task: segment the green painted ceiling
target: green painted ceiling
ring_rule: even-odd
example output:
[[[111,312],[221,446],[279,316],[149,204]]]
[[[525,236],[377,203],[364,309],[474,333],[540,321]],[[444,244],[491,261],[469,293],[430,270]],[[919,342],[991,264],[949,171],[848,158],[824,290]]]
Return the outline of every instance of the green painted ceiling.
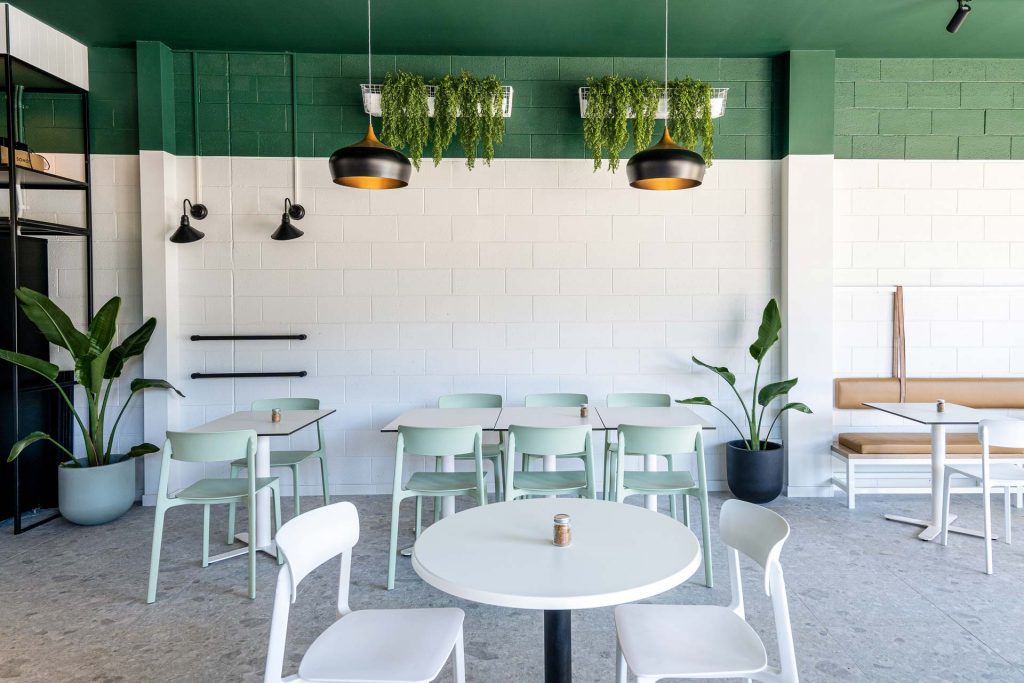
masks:
[[[965,26],[954,36],[943,29],[956,7],[956,0],[671,0],[672,54],[676,56],[767,56],[794,49],[835,49],[839,56],[968,57],[1024,57],[1020,31],[1024,23],[1024,0],[977,0]],[[656,0],[380,0],[374,4],[374,50],[384,53],[415,54],[615,56],[656,56],[662,53],[663,2]],[[160,2],[133,0],[13,0],[15,5],[92,46],[123,46],[138,40],[157,40],[177,49],[199,49],[351,53],[365,50],[366,5],[359,0],[167,0]]]

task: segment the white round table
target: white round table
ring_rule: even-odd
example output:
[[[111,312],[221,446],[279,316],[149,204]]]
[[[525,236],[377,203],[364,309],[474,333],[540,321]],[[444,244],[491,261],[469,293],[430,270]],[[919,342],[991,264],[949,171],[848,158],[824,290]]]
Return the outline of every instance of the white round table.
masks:
[[[635,506],[595,500],[562,498],[521,500],[472,508],[442,520],[426,529],[415,544],[412,561],[415,571],[426,583],[454,596],[481,603],[505,607],[545,610],[545,682],[571,682],[571,610],[617,605],[654,596],[685,582],[696,570],[701,560],[701,548],[693,532],[670,517]],[[554,514],[566,513],[572,516],[572,545],[558,548],[552,544]]]

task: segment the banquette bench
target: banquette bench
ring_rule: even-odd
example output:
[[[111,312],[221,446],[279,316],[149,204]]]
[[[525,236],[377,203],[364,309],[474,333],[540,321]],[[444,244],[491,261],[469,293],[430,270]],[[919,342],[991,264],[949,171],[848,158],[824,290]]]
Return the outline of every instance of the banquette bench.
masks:
[[[857,488],[858,467],[928,465],[931,461],[930,433],[847,432],[838,434],[831,448],[832,456],[845,466],[845,478],[832,476],[833,485],[846,492],[850,509],[854,508],[857,493],[925,493],[931,490],[927,485],[915,486]],[[906,380],[906,403],[931,403],[939,399],[979,409],[1008,410],[1024,410],[1024,378],[921,378]],[[864,402],[899,402],[900,383],[898,378],[836,378],[834,382],[834,406],[838,409],[867,410]],[[978,461],[982,452],[975,431],[947,434],[947,464],[964,464]],[[990,455],[1005,462],[1024,464],[1024,450],[993,448]],[[1021,504],[1022,492],[1018,491],[1018,508]],[[965,492],[976,489],[958,489]]]

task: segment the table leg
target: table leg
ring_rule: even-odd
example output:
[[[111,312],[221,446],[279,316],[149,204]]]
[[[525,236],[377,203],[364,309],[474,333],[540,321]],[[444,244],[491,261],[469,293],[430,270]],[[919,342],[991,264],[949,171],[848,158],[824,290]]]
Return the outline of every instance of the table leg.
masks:
[[[271,536],[272,522],[271,493],[268,489],[257,493],[255,509],[253,513],[256,517],[256,544],[258,550],[275,557],[277,556],[277,550]],[[256,479],[270,477],[270,436],[258,436],[257,441],[257,450],[255,456],[255,475]],[[232,550],[209,557],[211,563],[247,554],[246,548]],[[244,543],[249,543],[248,532],[237,533],[235,538]]]
[[[931,541],[941,534],[943,487],[946,453],[946,429],[944,424],[933,424],[931,431],[932,465],[931,469],[932,483],[932,497],[931,501],[932,511],[930,520],[924,520],[897,515],[886,514],[885,518],[889,520],[924,527],[918,536],[920,540]],[[984,537],[983,532],[951,525],[948,531],[956,533],[980,537]],[[949,515],[950,525],[956,519],[956,515]]]
[[[545,683],[570,683],[572,679],[571,626],[571,610],[544,610],[544,633]]]
[[[442,518],[447,517],[455,513],[455,498],[452,496],[447,496],[442,499]],[[442,459],[442,470],[445,472],[455,472],[455,460],[454,456],[444,456]]]
[[[644,455],[644,467],[645,471],[658,471],[659,467],[658,456],[654,455]],[[658,497],[654,495],[645,495],[645,506],[648,510],[657,511],[658,507]]]

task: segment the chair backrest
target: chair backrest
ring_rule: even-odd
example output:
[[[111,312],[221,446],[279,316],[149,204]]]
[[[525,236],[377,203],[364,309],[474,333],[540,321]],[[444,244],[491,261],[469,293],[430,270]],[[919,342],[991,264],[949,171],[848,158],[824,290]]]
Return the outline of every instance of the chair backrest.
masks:
[[[511,425],[508,431],[508,447],[509,453],[521,452],[539,456],[549,456],[570,455],[587,451],[591,446],[591,429],[590,425],[554,427],[535,427]]]
[[[320,407],[320,400],[313,398],[276,398],[274,399],[264,399],[254,400],[251,405],[251,410],[255,411],[264,410],[270,410],[274,408],[278,408],[282,410],[318,410]]]
[[[988,447],[1024,448],[1024,421],[1011,419],[986,419],[979,422],[978,437],[983,447],[983,455],[988,456]]]
[[[274,538],[285,562],[279,571],[274,603],[264,678],[265,683],[278,683],[282,681],[285,648],[290,605],[295,600],[298,584],[312,571],[334,557],[341,556],[338,597],[338,612],[340,616],[350,612],[348,601],[351,566],[351,549],[359,540],[359,519],[357,509],[348,501],[318,508],[293,518],[283,525]]]
[[[477,393],[462,393],[442,396],[438,399],[438,408],[498,408],[502,407],[502,396],[497,394]]]
[[[693,452],[698,450],[698,442],[702,432],[702,425],[672,426],[642,426],[621,424],[618,430],[618,438],[620,453],[635,454],[664,455]]]
[[[667,407],[671,406],[671,396],[668,394],[656,393],[614,393],[607,396],[606,403],[608,407]]]
[[[480,448],[482,441],[482,428],[478,426],[452,427],[421,427],[399,426],[399,453],[405,453],[430,456],[451,456],[472,453]]]
[[[530,394],[525,396],[524,405],[527,407],[576,407],[589,402],[587,394],[571,393],[539,393],[537,394]]]
[[[776,679],[782,683],[797,683],[798,675],[788,603],[783,573],[779,558],[782,548],[790,533],[790,526],[784,518],[767,508],[731,498],[723,503],[720,514],[720,535],[728,550],[732,601],[730,608],[741,617],[745,618],[742,583],[740,572],[739,553],[743,554],[761,566],[765,573],[765,590],[772,600],[775,623],[780,665],[776,671]]]
[[[170,459],[191,462],[214,462],[229,461],[255,454],[257,443],[257,433],[253,430],[239,430],[219,432],[167,432]]]

